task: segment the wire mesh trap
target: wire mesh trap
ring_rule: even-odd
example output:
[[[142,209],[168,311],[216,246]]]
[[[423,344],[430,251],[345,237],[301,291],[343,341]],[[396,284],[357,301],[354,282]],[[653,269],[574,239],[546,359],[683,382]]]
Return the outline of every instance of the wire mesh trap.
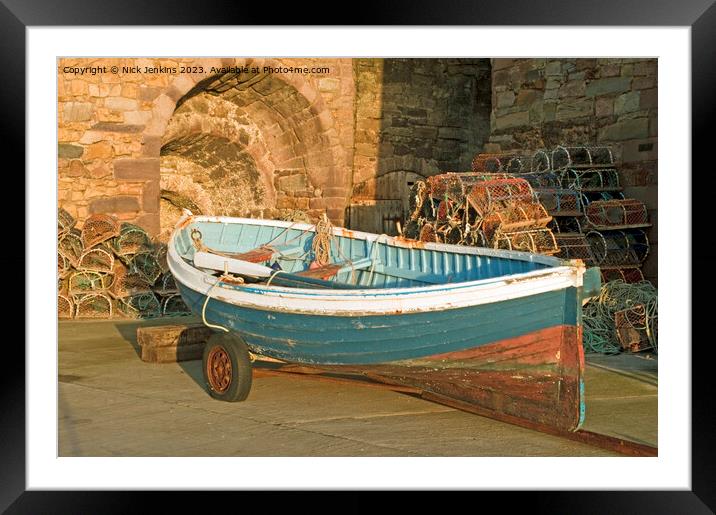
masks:
[[[610,281],[621,280],[627,283],[636,283],[644,281],[643,271],[638,267],[618,267],[610,268],[600,267],[602,282],[605,283]]]
[[[563,188],[581,191],[598,191],[619,190],[620,186],[618,174],[617,170],[613,168],[591,169],[574,169],[570,168],[561,172],[560,177],[560,182]]]
[[[575,233],[580,234],[585,232],[584,228],[588,225],[584,217],[574,216],[555,216],[552,221],[548,226],[553,232],[567,234]]]
[[[504,171],[508,163],[515,155],[497,153],[480,153],[475,155],[473,159],[471,168],[473,172],[484,173],[495,173]]]
[[[107,273],[111,272],[115,260],[111,249],[106,245],[100,245],[84,251],[77,262],[76,268],[80,270],[88,270]]]
[[[530,170],[537,173],[550,171],[552,168],[550,152],[544,149],[540,149],[535,152],[532,157],[530,165]]]
[[[87,270],[83,270],[72,273],[69,277],[68,286],[69,294],[74,295],[87,293],[97,291],[104,291],[112,284],[112,276],[108,274],[104,274],[99,272]]]
[[[596,265],[613,266],[641,265],[649,254],[649,242],[645,231],[637,229],[602,232],[594,230],[587,233],[586,237],[589,242],[596,260]]]
[[[583,211],[582,196],[578,191],[569,189],[535,189],[535,194],[538,200],[545,208],[549,213],[555,216],[577,216],[581,215]]]
[[[162,312],[161,306],[155,295],[150,292],[145,293],[140,293],[121,298],[118,301],[117,307],[121,313],[130,318],[151,318],[160,316]]]
[[[591,247],[584,234],[572,233],[567,233],[563,234],[557,233],[554,236],[559,249],[557,256],[566,259],[580,259],[588,266],[596,265],[596,261],[592,251]]]
[[[509,232],[545,227],[552,219],[543,206],[539,203],[516,202],[489,213],[483,218],[482,225],[483,230],[487,239],[491,240],[496,231]]]
[[[81,319],[88,318],[111,318],[113,314],[113,304],[111,298],[106,294],[102,292],[92,292],[72,296],[72,300],[75,306],[75,318]]]
[[[70,319],[74,317],[75,307],[71,296],[68,291],[68,280],[60,280],[58,283],[58,293],[57,297],[58,307],[58,319]]]
[[[534,203],[535,199],[533,191],[529,183],[523,179],[512,179],[497,179],[480,182],[472,187],[467,196],[468,202],[480,216],[485,216],[490,212],[505,206],[511,203]]]
[[[431,242],[435,243],[440,241],[435,226],[431,223],[425,223],[420,230],[419,236],[419,240],[425,242]]]
[[[656,351],[656,337],[653,333],[654,329],[655,309],[650,310],[645,304],[637,304],[637,305],[618,311],[614,312],[614,323],[617,338],[621,345],[621,349],[631,352],[638,352],[652,349]]]
[[[80,231],[74,228],[72,228],[58,240],[58,254],[65,258],[71,266],[76,267],[84,250]]]
[[[58,278],[62,279],[68,276],[71,271],[71,265],[67,259],[63,255],[58,252],[57,256],[58,262]]]
[[[76,224],[76,220],[71,216],[69,212],[62,208],[58,208],[58,217],[57,230],[58,238],[69,232]]]
[[[551,255],[560,251],[554,235],[551,230],[544,228],[536,229],[512,232],[497,232],[492,243],[494,248],[535,253],[539,253]]]
[[[130,271],[121,261],[116,261],[113,268],[113,280],[109,288],[108,292],[113,298],[118,299],[141,293],[147,293],[151,291],[151,285],[142,275],[135,271]]]
[[[119,234],[112,239],[112,247],[117,256],[121,257],[135,254],[144,251],[151,250],[152,246],[151,239],[144,229],[134,224],[123,222],[120,227]]]
[[[163,274],[169,272],[169,268],[167,258],[168,252],[168,248],[167,244],[163,243],[158,243],[155,248],[154,255],[157,263]]]
[[[158,279],[156,284],[153,288],[153,291],[163,297],[174,294],[178,293],[178,288],[176,284],[175,280],[173,276],[170,272],[166,272]]]
[[[82,228],[81,235],[82,241],[84,248],[88,249],[98,244],[106,241],[119,235],[120,226],[118,220],[110,215],[102,214],[92,214],[85,222]]]
[[[613,200],[598,200],[590,203],[585,210],[585,215],[592,226],[597,229],[608,229],[630,227],[645,227],[650,225],[647,210],[645,204],[635,199],[617,199]]]
[[[583,167],[593,167],[613,165],[614,161],[610,147],[582,146],[567,147],[563,146],[558,146],[552,151],[551,160],[553,169],[557,170],[561,169]]]
[[[144,277],[149,284],[154,284],[162,273],[162,269],[157,260],[155,253],[150,251],[146,251],[135,254],[131,261],[130,269]]]
[[[559,189],[561,186],[561,182],[560,175],[553,171],[545,171],[541,172],[516,173],[511,175],[512,178],[519,178],[527,180],[534,189]]]
[[[172,294],[163,299],[161,303],[161,311],[164,316],[183,316],[191,314],[191,311],[179,294]]]

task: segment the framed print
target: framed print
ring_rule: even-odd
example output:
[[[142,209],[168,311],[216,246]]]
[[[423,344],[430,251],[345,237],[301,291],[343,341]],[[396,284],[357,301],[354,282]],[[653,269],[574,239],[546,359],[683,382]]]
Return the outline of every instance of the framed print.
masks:
[[[391,8],[381,9],[380,26],[245,27],[248,17],[222,27],[195,6],[167,11],[147,6],[141,19],[111,7],[100,21],[79,1],[55,11],[7,3],[1,8],[7,148],[20,148],[25,133],[28,246],[8,245],[7,270],[27,264],[26,356],[8,345],[26,371],[5,373],[3,461],[1,503],[20,513],[60,502],[71,510],[106,500],[80,491],[128,489],[265,490],[532,490],[525,503],[571,511],[578,493],[545,494],[533,490],[580,490],[580,503],[636,511],[713,510],[708,414],[707,351],[691,344],[691,323],[709,304],[690,300],[691,273],[707,269],[707,251],[688,259],[692,241],[707,241],[709,214],[689,209],[709,204],[691,196],[691,167],[708,170],[706,131],[712,109],[715,7],[699,1],[671,10],[635,2],[618,5],[619,27],[601,6],[565,3],[557,20],[537,4],[524,5],[519,17],[503,6],[449,6],[432,16],[406,10],[400,27]],[[114,493],[118,507],[131,495]]]

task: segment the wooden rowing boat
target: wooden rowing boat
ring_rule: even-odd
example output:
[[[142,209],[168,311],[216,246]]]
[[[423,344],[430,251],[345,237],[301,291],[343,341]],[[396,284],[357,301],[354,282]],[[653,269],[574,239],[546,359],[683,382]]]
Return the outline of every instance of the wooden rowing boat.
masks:
[[[583,299],[599,291],[599,270],[586,268],[581,261],[527,253],[425,242],[334,228],[323,234],[329,262],[315,263],[316,225],[280,221],[191,215],[188,211],[176,226],[169,243],[168,263],[185,303],[216,332],[205,347],[203,367],[209,393],[218,400],[245,400],[251,385],[251,354],[337,373],[358,374],[389,384],[410,386],[476,406],[487,414],[506,415],[566,430],[578,430],[584,419],[584,364],[580,308]]]

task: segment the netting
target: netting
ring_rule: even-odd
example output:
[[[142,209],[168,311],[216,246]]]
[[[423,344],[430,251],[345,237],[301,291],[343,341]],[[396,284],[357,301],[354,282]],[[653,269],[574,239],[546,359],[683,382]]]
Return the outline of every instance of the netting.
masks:
[[[85,221],[81,233],[82,242],[85,249],[106,241],[119,235],[120,226],[118,220],[112,216],[104,214],[93,214]]]
[[[558,216],[578,216],[583,212],[582,197],[580,193],[575,190],[565,189],[536,189],[535,192],[536,197],[549,213]]]
[[[425,223],[420,230],[419,236],[419,240],[425,242],[438,242],[440,241],[437,234],[435,226],[431,223]]]
[[[192,313],[179,294],[174,294],[168,296],[162,300],[161,307],[162,314],[165,316],[181,316],[190,314]]]
[[[621,345],[622,349],[631,352],[637,352],[652,349],[657,350],[656,345],[656,336],[651,334],[652,328],[649,323],[650,318],[647,313],[647,306],[640,304],[621,311],[616,311],[614,321],[617,338]]]
[[[586,236],[589,242],[598,265],[611,266],[641,265],[649,254],[649,242],[645,231],[638,229],[630,230],[620,230],[604,232],[598,231],[590,231]]]
[[[493,242],[494,248],[500,249],[547,254],[549,255],[557,253],[559,250],[554,234],[548,229],[547,228],[536,229],[512,232],[504,232],[498,231],[495,235]]]
[[[528,181],[531,186],[536,189],[559,189],[561,186],[561,182],[560,175],[553,171],[544,171],[542,172],[516,173],[512,175],[512,178],[520,178]]]
[[[583,234],[575,233],[556,233],[555,238],[559,251],[556,256],[566,259],[580,259],[588,266],[594,266],[596,261],[592,252],[591,246]]]
[[[58,254],[65,258],[71,266],[76,267],[83,252],[84,248],[81,237],[81,234],[79,230],[73,228],[61,237],[58,242]]]
[[[531,160],[530,167],[531,172],[544,172],[551,171],[552,167],[550,155],[549,151],[545,150],[537,150],[534,154]]]
[[[505,168],[508,162],[514,157],[513,155],[496,153],[481,153],[474,156],[471,168],[473,172],[486,173],[493,173],[502,172]]]
[[[631,330],[639,331],[640,326],[647,335],[647,339],[652,349],[657,350],[657,323],[658,319],[657,300],[657,289],[648,281],[630,284],[620,280],[606,282],[602,287],[599,296],[589,301],[583,308],[584,345],[586,350],[607,354],[615,354],[621,352],[623,347],[615,321],[616,313],[620,312],[631,311],[639,306],[644,306],[641,316],[639,308],[630,315],[624,314],[620,315],[620,325],[623,329],[624,334],[621,338],[628,342],[634,340],[634,333],[629,334]]]
[[[162,273],[167,273],[169,270],[167,259],[168,248],[165,243],[157,243],[154,253],[156,261]]]
[[[563,169],[577,167],[583,167],[606,166],[613,164],[614,162],[612,153],[610,147],[598,147],[580,146],[570,147],[558,146],[552,152],[551,160],[553,169]]]
[[[70,295],[82,294],[97,291],[102,291],[108,288],[112,281],[112,276],[110,275],[88,270],[73,272],[69,277],[68,286],[68,291]]]
[[[538,228],[546,226],[552,219],[541,204],[535,203],[517,202],[491,212],[484,217],[482,222],[483,226],[483,230],[487,239],[491,240],[497,230],[504,232],[513,232],[533,228]]]
[[[643,274],[640,268],[636,267],[625,267],[607,268],[601,267],[600,270],[603,283],[616,280],[621,280],[627,283],[636,283],[644,280]]]
[[[89,270],[107,273],[111,272],[114,262],[114,256],[110,248],[105,245],[100,245],[84,251],[77,262],[76,268],[80,270]]]
[[[58,208],[58,215],[57,232],[58,238],[69,232],[75,225],[76,221],[67,211],[62,208]]]
[[[139,293],[118,299],[118,309],[126,316],[133,318],[152,318],[160,316],[162,311],[160,303],[153,293],[149,292],[145,293]]]
[[[416,240],[419,239],[420,233],[420,226],[417,220],[411,220],[407,222],[403,231],[403,237]]]
[[[145,278],[149,284],[153,284],[159,277],[162,273],[161,267],[157,260],[156,255],[152,252],[142,252],[135,254],[131,262],[131,270],[135,271]]]
[[[118,235],[112,239],[112,247],[117,256],[126,256],[135,254],[139,252],[151,250],[152,247],[150,237],[143,228],[133,224],[124,222],[121,225]]]
[[[598,200],[590,203],[586,209],[585,214],[591,225],[597,229],[604,228],[617,228],[627,226],[648,226],[649,224],[647,209],[644,203],[634,199],[624,199],[622,200]]]
[[[594,169],[570,169],[561,172],[560,177],[560,182],[563,188],[581,191],[595,191],[616,190],[620,188],[619,178],[617,170],[612,168]]]
[[[142,276],[138,272],[128,270],[126,266],[119,261],[116,261],[113,268],[113,280],[108,290],[110,295],[116,299],[122,298],[140,293],[147,293],[151,291],[151,284]]]
[[[164,297],[165,296],[173,294],[178,293],[178,288],[176,284],[175,280],[172,274],[168,272],[166,272],[159,278],[153,288],[154,292]]]
[[[57,256],[58,262],[58,276],[60,279],[64,278],[68,276],[71,270],[71,265],[67,259],[67,258],[58,252]]]
[[[58,305],[58,319],[72,319],[74,316],[74,304],[71,298],[67,295],[62,293],[58,293],[57,299]]]
[[[102,292],[92,292],[83,294],[75,295],[72,298],[75,308],[75,318],[111,318],[113,313],[113,304],[111,298],[106,294]]]
[[[586,221],[583,217],[573,216],[559,216],[561,217],[554,216],[552,223],[548,226],[556,233],[563,233],[567,234],[574,233],[585,233],[584,229],[586,226]]]
[[[467,200],[480,216],[484,216],[490,212],[511,203],[523,202],[524,203],[531,203],[535,202],[533,190],[527,181],[523,179],[497,179],[480,182],[474,185],[470,190],[467,196]]]

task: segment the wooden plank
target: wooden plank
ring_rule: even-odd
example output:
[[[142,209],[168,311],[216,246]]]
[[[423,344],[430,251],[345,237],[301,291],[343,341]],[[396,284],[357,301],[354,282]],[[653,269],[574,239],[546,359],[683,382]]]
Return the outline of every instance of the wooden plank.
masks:
[[[146,362],[165,363],[201,359],[205,343],[213,333],[211,329],[201,324],[181,325],[177,324],[148,327],[138,327],[137,332],[137,341],[141,349],[141,359]]]

